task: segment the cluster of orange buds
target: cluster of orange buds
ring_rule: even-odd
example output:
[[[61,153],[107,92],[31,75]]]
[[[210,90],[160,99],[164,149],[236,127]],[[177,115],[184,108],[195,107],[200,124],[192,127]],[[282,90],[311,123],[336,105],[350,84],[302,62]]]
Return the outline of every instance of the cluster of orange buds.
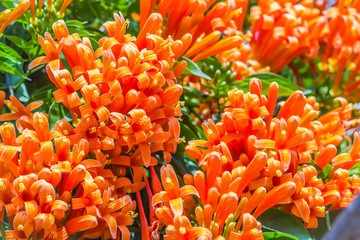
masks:
[[[261,224],[255,218],[271,207],[281,202],[293,194],[295,190],[295,185],[292,181],[282,184],[268,192],[263,187],[259,188],[251,194],[249,192],[243,193],[244,188],[248,183],[246,176],[250,177],[255,172],[239,172],[235,171],[231,173],[226,170],[220,178],[218,175],[221,170],[221,164],[222,160],[219,154],[214,152],[209,155],[209,165],[205,173],[199,170],[195,172],[194,176],[187,174],[183,177],[186,185],[180,188],[174,171],[170,164],[161,168],[161,177],[164,190],[154,195],[152,201],[156,216],[160,222],[166,225],[166,233],[165,237],[180,239],[215,239],[219,240],[232,239],[263,239],[261,228]],[[256,157],[256,161],[266,161],[266,154],[260,152]],[[244,178],[239,177],[243,173]],[[253,209],[255,211],[252,216]]]
[[[334,102],[337,102],[341,104],[341,106],[330,111],[321,116],[314,121],[310,120],[318,115],[319,106],[316,102],[314,97],[310,97],[306,100],[308,104],[316,104],[316,106],[312,105],[313,109],[308,108],[304,113],[306,115],[303,125],[304,126],[310,129],[314,132],[314,137],[319,147],[321,148],[329,144],[333,144],[338,147],[344,138],[351,142],[345,134],[347,130],[352,129],[358,126],[358,119],[352,119],[352,112],[354,109],[354,105],[350,103],[345,99],[341,97],[334,98]]]
[[[136,40],[132,36],[124,34],[129,22],[115,13],[115,21],[103,24],[110,36],[99,40],[99,48],[94,51],[88,38],[81,39],[77,34],[70,35],[63,21],[56,22],[53,27],[58,42],[54,41],[48,33],[45,40],[39,36],[39,40],[47,56],[35,59],[30,67],[43,63],[48,63],[46,68],[51,81],[57,86],[58,90],[54,92],[56,102],[64,104],[70,111],[74,119],[75,128],[65,121],[58,122],[55,127],[74,144],[83,139],[88,139],[90,143],[90,150],[104,156],[104,165],[120,165],[126,167],[142,165],[148,166],[157,164],[157,160],[150,155],[155,152],[164,151],[165,158],[168,163],[171,159],[170,153],[175,152],[179,133],[179,124],[176,116],[181,115],[179,100],[183,88],[176,83],[176,77],[184,68],[176,68],[172,71],[175,61],[188,46],[179,41],[173,41],[169,38],[165,40],[158,35],[162,25],[162,17],[158,14],[152,14],[140,32]],[[60,52],[63,52],[71,69],[72,75],[68,70],[63,68],[63,64],[60,59]],[[81,92],[82,98],[78,97]]]
[[[163,29],[163,36],[171,36],[175,39],[180,39],[183,41],[188,38],[189,33],[192,37],[192,41],[190,47],[183,55],[189,58],[193,61],[197,62],[211,56],[219,55],[219,59],[226,67],[232,59],[235,63],[232,70],[237,73],[237,78],[240,79],[261,69],[257,61],[249,59],[250,51],[250,47],[243,41],[248,39],[248,36],[242,32],[249,0],[221,1],[216,3],[214,0],[178,1],[158,1],[154,0],[150,1],[144,0],[141,3],[140,25],[143,25],[148,15],[156,8],[156,12],[162,15],[163,18],[167,17],[168,20]],[[197,77],[194,76],[189,80],[196,83]]]
[[[259,1],[257,5],[252,7],[250,15],[253,20],[251,29],[252,33],[250,44],[251,44],[253,56],[250,57],[260,62],[263,67],[269,66],[273,72],[278,72],[293,59],[298,56],[305,53],[311,56],[316,56],[320,47],[319,42],[319,37],[322,33],[326,24],[325,18],[321,16],[319,8],[313,8],[313,1],[286,1],[276,0],[266,1]],[[279,61],[273,61],[273,59],[279,59]]]
[[[351,1],[339,0],[336,5],[324,11],[323,12],[323,16],[326,20],[326,27],[322,35],[324,39],[325,50],[320,57],[322,58],[322,62],[320,62],[318,66],[322,73],[322,78],[327,74],[334,75],[333,90],[334,94],[358,100],[360,96],[358,92],[354,90],[360,85],[360,80],[357,76],[360,66],[360,56],[357,50],[360,38],[360,32],[357,30],[360,23],[359,19],[360,5],[360,1]],[[342,92],[336,92],[341,88]]]
[[[100,160],[87,158],[90,148],[89,140],[83,139],[71,147],[70,140],[56,130],[50,131],[47,115],[40,112],[33,114],[29,111],[39,106],[42,102],[34,102],[26,108],[15,98],[11,97],[12,101],[5,102],[15,113],[0,115],[1,119],[13,119],[25,113],[18,122],[22,127],[20,136],[16,137],[15,126],[11,123],[5,123],[0,126],[0,132],[2,140],[0,144],[0,218],[3,222],[5,213],[14,230],[6,230],[6,239],[27,239],[31,238],[52,239],[65,239],[70,235],[85,231],[84,237],[90,238],[102,236],[107,239],[119,237],[118,230],[122,232],[124,239],[130,234],[126,226],[132,224],[136,207],[136,202],[131,200],[127,193],[142,188],[140,167],[133,167],[135,184],[125,177],[116,177],[110,169],[104,169]],[[24,117],[24,121],[20,120]]]
[[[46,56],[37,58],[30,64],[29,69],[46,63],[46,70],[51,80],[58,89],[53,93],[56,101],[68,108],[73,118],[72,124],[63,118],[55,123],[54,130],[50,130],[47,114],[30,112],[43,105],[41,101],[34,102],[25,107],[12,95],[9,100],[3,101],[12,112],[0,115],[0,121],[16,120],[16,126],[21,135],[16,138],[14,124],[4,123],[1,127],[1,136],[3,141],[0,145],[0,217],[6,213],[15,230],[6,232],[7,239],[26,239],[39,236],[43,239],[64,239],[69,235],[85,231],[81,238],[97,238],[101,236],[105,239],[120,237],[119,230],[123,239],[129,239],[130,235],[126,226],[132,224],[135,217],[136,203],[126,194],[137,193],[140,216],[144,218],[139,191],[145,186],[141,166],[152,166],[157,164],[157,159],[151,155],[156,152],[162,152],[166,161],[171,161],[171,153],[175,153],[180,130],[177,117],[181,115],[179,99],[183,88],[176,83],[176,76],[181,73],[186,65],[172,69],[176,60],[189,46],[179,40],[165,39],[159,36],[163,18],[158,14],[152,14],[142,28],[137,38],[125,34],[128,23],[122,16],[115,14],[115,20],[104,24],[109,36],[99,40],[99,48],[94,51],[88,38],[81,39],[78,34],[70,35],[64,21],[60,20],[53,25],[56,41],[47,32],[44,37],[38,37]],[[65,55],[66,63],[60,57],[61,52]],[[132,176],[132,180],[126,177],[127,172]],[[68,70],[63,66],[69,66]]]
[[[342,158],[342,154],[335,157],[336,153],[336,148],[332,145],[328,145],[327,147],[323,148],[315,159],[315,163],[319,166],[326,161],[331,160],[334,167],[330,175],[325,180],[318,178],[318,173],[315,167],[310,165],[305,165],[301,166],[301,171],[299,171],[292,177],[296,185],[296,191],[291,198],[290,203],[282,209],[289,211],[298,218],[303,220],[307,228],[317,228],[318,226],[317,217],[325,217],[325,211],[328,207],[329,210],[347,207],[352,200],[359,194],[360,186],[360,178],[354,176],[349,178],[348,168],[339,168],[335,165],[339,158]]]
[[[43,16],[43,9],[45,4],[45,0],[39,0],[36,7],[36,0],[22,0],[12,11],[8,9],[2,12],[0,16],[0,36],[7,26],[23,15],[30,7],[31,18],[30,20],[31,24],[36,25],[38,20],[36,16]],[[58,17],[63,17],[65,11],[72,1],[73,0],[57,0],[56,3],[57,5],[58,3],[60,8],[58,12]],[[48,0],[46,3],[46,8],[49,13],[55,13],[55,8],[53,0]]]
[[[358,30],[360,5],[360,1],[351,1],[341,0],[329,8],[324,7],[330,4],[325,1],[321,4],[315,1],[287,1],[273,0],[271,1],[259,1],[258,5],[251,8],[252,28],[252,34],[250,43],[252,48],[250,58],[256,60],[264,67],[269,66],[274,73],[279,71],[295,57],[306,54],[308,58],[320,57],[321,61],[317,64],[320,74],[318,82],[321,82],[326,76],[330,76],[330,79],[334,78],[332,90],[335,95],[357,100],[360,96],[358,92],[354,91],[360,84],[360,80],[357,75],[360,65],[360,56],[357,50],[360,38],[360,34]],[[275,58],[282,60],[274,62]]]
[[[163,18],[167,17],[167,21],[166,25],[162,30],[164,36],[171,36],[175,39],[185,40],[190,34],[192,38],[191,48],[185,52],[184,56],[190,58],[195,62],[222,52],[228,50],[241,44],[242,28],[242,24],[244,19],[248,1],[242,0],[219,2],[215,4],[215,0],[191,0],[179,1],[171,0],[169,1],[159,1],[156,10]],[[148,16],[154,9],[158,1],[154,0],[151,1],[141,0],[140,27],[143,26]],[[222,40],[222,35],[224,35]]]
[[[198,160],[198,164],[207,175],[206,181],[203,173],[197,173],[189,180],[184,181],[190,184],[193,182],[204,205],[212,203],[214,197],[231,192],[237,196],[236,202],[244,197],[248,199],[252,197],[261,200],[248,201],[252,204],[257,201],[259,205],[252,206],[250,212],[257,207],[253,216],[257,217],[270,206],[260,202],[267,199],[266,195],[271,195],[273,206],[280,203],[283,209],[287,210],[303,220],[308,228],[317,227],[317,216],[324,216],[325,208],[333,204],[333,208],[343,207],[355,197],[359,190],[359,178],[354,176],[350,178],[348,170],[358,162],[357,150],[359,146],[359,136],[355,134],[353,148],[350,153],[346,153],[336,156],[337,152],[335,145],[340,143],[346,130],[350,128],[349,119],[351,115],[351,105],[341,98],[343,106],[318,118],[318,105],[314,98],[305,98],[302,92],[296,91],[282,104],[276,118],[274,114],[278,95],[278,84],[274,82],[270,84],[267,97],[262,94],[262,86],[260,80],[253,78],[250,82],[250,92],[246,93],[236,89],[229,92],[230,107],[226,109],[222,115],[221,121],[215,124],[212,120],[202,126],[207,139],[190,141],[186,149],[187,154],[191,157]],[[327,178],[321,179],[322,170],[325,166],[332,169]],[[262,197],[252,196],[260,190]],[[213,186],[218,187],[218,192],[214,190]],[[291,192],[290,196],[285,194]]]

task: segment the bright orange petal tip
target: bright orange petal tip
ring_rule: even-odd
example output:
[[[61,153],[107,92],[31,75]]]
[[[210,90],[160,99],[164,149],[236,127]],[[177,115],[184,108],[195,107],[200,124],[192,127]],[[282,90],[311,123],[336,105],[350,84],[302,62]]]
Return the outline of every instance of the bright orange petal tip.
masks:
[[[81,216],[73,218],[67,222],[66,226],[65,226],[68,233],[69,234],[74,234],[83,231],[88,230],[94,228],[98,225],[98,222],[96,217],[91,215],[83,215],[85,216]]]
[[[265,198],[260,202],[253,215],[253,216],[257,218],[262,213],[268,209],[274,206],[284,200],[290,197],[295,192],[296,186],[294,182],[288,181],[276,187],[266,194]]]
[[[136,40],[136,45],[137,45],[139,49],[143,49],[145,47],[146,43],[146,35],[149,34],[157,34],[158,32],[162,27],[163,19],[161,15],[157,13],[152,13],[148,18],[145,23],[138,36]]]
[[[0,115],[2,113],[3,105],[4,105],[4,101],[6,97],[6,93],[4,91],[0,90]]]
[[[306,99],[301,91],[295,91],[286,101],[282,107],[281,108],[277,116],[278,120],[279,119],[283,118],[286,119],[290,118],[290,116],[300,116],[303,114],[305,103],[306,105]]]
[[[322,149],[316,157],[314,161],[320,168],[323,168],[336,156],[337,150],[335,146],[335,145],[330,144],[328,145]]]
[[[59,13],[60,15],[64,15],[62,14],[64,13],[66,8],[69,6],[72,1],[73,0],[64,0],[60,10]]]
[[[54,23],[52,27],[57,40],[60,41],[60,40],[69,36],[69,33],[65,23],[63,20],[58,20],[58,21]],[[65,3],[67,1],[64,1],[64,5]]]

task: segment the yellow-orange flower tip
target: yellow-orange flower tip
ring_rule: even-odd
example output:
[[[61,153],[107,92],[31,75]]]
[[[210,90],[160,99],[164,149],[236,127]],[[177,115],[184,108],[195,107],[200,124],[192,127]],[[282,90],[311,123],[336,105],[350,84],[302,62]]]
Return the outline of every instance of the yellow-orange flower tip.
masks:
[[[59,13],[61,16],[64,14],[65,10],[70,4],[72,1],[73,0],[64,0],[60,10]]]
[[[74,234],[83,231],[88,230],[94,228],[98,225],[98,222],[96,217],[91,215],[85,215],[77,217],[76,217],[69,220],[65,226],[68,233],[69,234]]]
[[[146,44],[146,41],[145,41],[147,33],[152,34],[156,34],[162,27],[163,19],[161,15],[157,13],[152,13],[148,18],[140,32],[136,40],[136,44],[140,50],[144,48]]]
[[[328,144],[330,145],[325,146],[319,153],[316,157],[314,161],[320,168],[324,168],[333,158],[335,158],[337,152],[337,148],[332,144]]]
[[[5,11],[4,10],[0,16],[0,27],[4,24],[9,17],[11,13],[11,10],[7,9]]]
[[[30,1],[28,0],[23,0],[16,6],[14,10],[12,10],[10,14],[6,10],[0,17],[0,19],[7,19],[1,24],[0,25],[0,38],[2,34],[2,33],[6,27],[16,20],[18,18],[21,16],[29,9],[30,5]]]
[[[303,93],[302,92],[297,90],[288,98],[281,108],[277,116],[278,120],[279,119],[283,118],[287,120],[289,117],[294,116],[302,116],[303,112],[304,112],[304,108],[306,104],[306,98],[305,98]]]
[[[239,36],[233,36],[221,40],[216,43],[208,48],[204,50],[193,58],[192,60],[195,62],[199,61],[206,58],[220,53],[227,50],[231,49],[240,45],[242,41],[241,37]]]
[[[266,166],[267,162],[267,154],[263,152],[257,152],[254,158],[249,164],[245,170],[242,177],[237,190],[236,192],[239,197],[243,191],[254,177],[257,174]]]
[[[63,20],[59,20],[55,22],[52,27],[57,40],[60,41],[60,40],[69,36],[69,33],[65,23]]]
[[[296,185],[293,181],[288,181],[274,188],[270,191],[269,191],[261,202],[260,202],[253,215],[256,219],[262,213],[268,209],[272,207],[291,196],[295,193]]]

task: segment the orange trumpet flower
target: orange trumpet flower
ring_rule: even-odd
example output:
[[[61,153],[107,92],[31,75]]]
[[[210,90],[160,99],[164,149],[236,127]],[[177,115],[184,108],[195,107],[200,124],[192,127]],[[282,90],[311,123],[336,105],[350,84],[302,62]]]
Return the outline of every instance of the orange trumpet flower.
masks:
[[[24,107],[18,99],[14,96],[10,96],[10,100],[5,100],[4,102],[10,110],[11,110],[15,113],[9,113],[1,114],[0,117],[0,121],[3,121],[16,120],[16,126],[21,133],[24,128],[20,120],[22,116],[23,117],[30,118],[30,119],[29,123],[32,125],[30,125],[33,129],[33,120],[32,122],[33,114],[30,112],[40,107],[43,103],[42,101],[36,101],[31,103],[25,107]]]
[[[154,195],[152,201],[153,206],[154,206],[160,203],[169,203],[172,211],[176,215],[182,216],[183,211],[183,201],[184,197],[191,194],[196,196],[200,197],[196,189],[192,186],[188,185],[181,188],[179,187],[179,183],[176,176],[174,169],[171,165],[165,165],[167,166],[162,166],[161,171],[161,180],[165,191],[163,191]]]
[[[166,228],[166,234],[163,239],[174,239],[174,238],[183,240],[200,239],[212,239],[212,235],[210,231],[210,230],[207,229],[202,227],[192,227],[192,226],[189,220],[186,216],[175,215],[173,225],[168,225]]]

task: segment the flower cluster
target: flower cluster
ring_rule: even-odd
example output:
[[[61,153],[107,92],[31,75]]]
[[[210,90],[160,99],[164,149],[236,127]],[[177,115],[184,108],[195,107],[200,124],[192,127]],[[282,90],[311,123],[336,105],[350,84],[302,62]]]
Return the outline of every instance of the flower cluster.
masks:
[[[190,58],[192,61],[196,62],[215,55],[219,55],[219,59],[225,66],[229,65],[231,60],[234,61],[233,71],[237,73],[237,80],[261,70],[260,65],[257,61],[249,59],[251,49],[244,40],[248,40],[248,36],[242,32],[248,4],[248,1],[239,0],[233,1],[222,1],[218,2],[206,0],[186,1],[174,1],[161,1],[157,4],[157,1],[141,1],[141,5],[140,26],[144,23],[147,17],[154,9],[156,5],[156,12],[162,15],[163,18],[167,17],[168,21],[164,27],[162,35],[165,36],[171,35],[174,39],[179,39],[183,40],[188,38],[188,34],[192,36],[192,41],[189,49],[184,52],[184,56]],[[189,81],[194,82],[198,82],[198,78],[192,76]]]
[[[156,10],[164,19],[167,15],[168,20],[163,31],[164,36],[171,36],[175,39],[181,39],[188,38],[189,33],[192,37],[191,47],[184,53],[184,57],[189,57],[195,62],[233,48],[241,44],[242,26],[245,14],[242,14],[242,9],[246,9],[247,5],[247,1],[229,1],[219,2],[214,5],[215,0],[201,0],[189,1],[191,0],[179,1],[172,0],[168,1],[159,1]],[[141,1],[141,5],[140,26],[142,26],[150,13],[154,10],[157,1]],[[223,33],[224,39],[221,39]]]
[[[282,1],[273,0],[269,1],[261,1],[255,6],[251,8],[251,16],[253,20],[251,29],[252,33],[251,44],[253,56],[258,61],[264,66],[270,66],[273,72],[279,72],[289,61],[303,53],[313,56],[317,54],[319,50],[319,36],[326,22],[324,18],[319,17],[320,13],[319,9],[313,7],[313,1],[300,1],[298,4],[297,1]],[[278,61],[273,61],[274,58],[282,59]]]
[[[179,125],[177,116],[181,115],[179,100],[183,88],[176,83],[176,76],[184,70],[178,67],[172,70],[175,61],[188,46],[179,40],[163,39],[158,35],[162,25],[162,17],[158,14],[152,14],[147,21],[136,39],[125,33],[128,23],[122,16],[115,14],[115,21],[104,23],[109,36],[100,39],[98,49],[94,51],[88,38],[81,39],[78,34],[70,35],[64,21],[57,21],[53,27],[57,42],[47,32],[44,38],[39,35],[39,41],[46,55],[36,59],[30,64],[29,69],[46,63],[46,70],[51,80],[58,89],[53,94],[57,103],[62,103],[69,111],[73,118],[72,124],[64,119],[57,121],[54,130],[50,131],[48,116],[40,112],[30,112],[41,106],[41,101],[34,102],[25,107],[13,96],[3,102],[13,112],[0,115],[0,121],[16,120],[16,125],[20,135],[16,138],[14,125],[10,123],[4,123],[1,127],[2,142],[0,151],[1,181],[0,209],[2,218],[5,212],[15,230],[5,232],[7,239],[25,239],[39,236],[43,239],[65,239],[69,235],[84,231],[83,238],[96,238],[101,236],[105,239],[118,237],[119,230],[123,239],[129,239],[129,232],[126,226],[132,224],[135,213],[136,203],[126,194],[137,193],[143,187],[141,166],[152,166],[157,164],[157,159],[151,154],[162,151],[167,162],[171,160],[170,153],[175,152],[179,135]],[[65,55],[66,61],[60,58],[61,53]],[[125,176],[131,172],[132,180]],[[141,199],[137,203],[142,210]]]
[[[247,170],[243,169],[235,169],[232,173],[221,170],[222,160],[220,154],[213,152],[207,157],[209,161],[206,170],[202,171],[196,171],[194,176],[188,174],[184,176],[185,187],[180,188],[173,169],[171,165],[163,166],[161,170],[162,183],[165,190],[153,196],[152,203],[156,209],[155,213],[157,217],[162,223],[166,225],[166,237],[171,237],[181,239],[263,239],[261,228],[261,223],[256,220],[259,215],[271,207],[285,200],[293,194],[295,190],[295,184],[289,181],[279,185],[268,192],[264,187],[259,187],[253,192],[242,193],[244,189],[249,183],[248,177],[252,178],[258,168],[253,168],[266,163],[267,159],[265,153],[260,153],[255,156],[254,163]],[[197,196],[198,202],[194,200],[193,196]],[[256,207],[255,213],[251,214]],[[195,227],[190,223],[195,223]]]
[[[176,68],[172,70],[175,61],[186,47],[181,41],[173,41],[169,38],[165,40],[157,35],[162,25],[162,19],[160,15],[156,14],[151,15],[136,40],[132,36],[124,34],[128,24],[123,17],[115,14],[115,22],[108,22],[104,24],[110,37],[103,37],[99,42],[99,49],[94,51],[88,38],[81,40],[77,34],[70,35],[63,21],[56,22],[53,27],[58,42],[54,41],[50,35],[46,33],[46,39],[38,37],[46,56],[35,59],[30,66],[31,68],[43,63],[48,63],[46,69],[51,80],[58,89],[54,94],[56,102],[64,104],[70,111],[76,125],[75,129],[65,121],[58,122],[55,127],[74,144],[83,139],[88,139],[90,143],[90,150],[103,156],[103,164],[114,164],[128,167],[142,165],[147,166],[157,164],[155,159],[151,157],[151,153],[164,150],[166,160],[170,162],[170,153],[176,151],[176,144],[179,134],[179,125],[176,116],[182,115],[178,101],[182,91],[182,87],[176,83],[176,77],[183,69]],[[64,67],[59,55],[63,52],[71,69],[72,74]],[[111,159],[122,154],[126,155],[116,159]],[[81,100],[78,93],[82,95]]]
[[[182,239],[191,239],[205,235],[208,239],[225,239],[221,236],[239,238],[246,236],[250,239],[262,239],[260,223],[255,220],[262,213],[271,207],[278,206],[302,220],[308,228],[317,228],[317,217],[324,217],[326,207],[339,208],[347,206],[359,192],[359,178],[355,176],[349,177],[349,169],[358,162],[359,134],[355,134],[354,143],[351,152],[337,155],[337,150],[334,144],[338,145],[344,134],[350,127],[349,122],[352,106],[341,98],[342,106],[316,119],[318,106],[314,98],[306,99],[300,91],[296,91],[283,103],[276,117],[274,115],[278,94],[278,85],[274,82],[269,86],[268,97],[262,95],[262,85],[258,79],[253,78],[250,83],[250,92],[246,93],[236,89],[229,92],[230,106],[222,115],[221,121],[215,124],[211,119],[207,124],[202,124],[207,140],[191,140],[186,148],[187,155],[197,160],[202,170],[196,171],[193,176],[189,174],[184,176],[185,187],[180,188],[171,166],[162,167],[161,174],[164,191],[153,196],[153,205],[156,209],[156,215],[160,221],[166,225],[166,233],[170,236],[176,236]],[[194,197],[199,200],[194,202]]]
[[[339,96],[343,96],[356,100],[360,98],[355,90],[360,84],[357,76],[360,65],[359,55],[356,50],[359,43],[360,35],[357,29],[359,25],[359,2],[342,0],[338,1],[331,8],[326,8],[327,1],[320,2],[314,1],[283,1],[273,0],[271,1],[261,1],[255,6],[251,8],[251,18],[253,19],[251,31],[251,53],[250,57],[260,62],[263,67],[269,66],[273,72],[278,72],[285,66],[295,58],[300,56],[308,59],[313,68],[314,73],[318,71],[319,76],[316,82],[321,83],[325,79],[331,82],[333,93]],[[316,64],[313,61],[314,57],[319,57],[321,61]],[[276,57],[280,61],[273,61]]]
[[[355,90],[360,84],[357,77],[358,71],[360,68],[360,60],[359,55],[356,50],[359,44],[360,37],[360,33],[357,29],[360,23],[359,18],[359,9],[360,5],[358,1],[351,2],[340,0],[337,5],[323,11],[323,18],[326,19],[326,27],[321,34],[324,40],[325,50],[321,55],[322,60],[319,64],[320,71],[323,71],[322,78],[328,73],[334,76],[335,79],[333,87],[334,94],[336,93],[341,86],[342,91],[339,95],[358,100],[359,96]],[[347,68],[351,73],[346,73]],[[344,76],[346,76],[346,82],[344,77]]]
[[[134,36],[126,33],[131,23],[120,14],[114,14],[114,20],[105,22],[98,31],[82,22],[60,20],[72,0],[23,0],[12,10],[6,10],[0,14],[0,36],[6,27],[24,14],[23,26],[32,37],[28,41],[8,35],[5,43],[19,47],[21,53],[2,43],[0,51],[4,67],[0,74],[7,79],[0,87],[10,94],[0,91],[0,171],[0,221],[9,223],[5,230],[5,239],[66,239],[72,237],[83,239],[130,239],[133,235],[128,228],[138,216],[142,240],[157,240],[161,238],[191,240],[264,239],[262,214],[273,207],[286,212],[287,217],[297,219],[309,229],[318,227],[318,217],[324,217],[327,211],[347,207],[360,192],[360,177],[356,173],[360,164],[360,142],[358,110],[352,100],[357,100],[360,96],[354,89],[360,85],[357,74],[360,69],[360,57],[358,53],[360,1],[340,0],[331,4],[327,1],[261,0],[250,8],[248,0],[161,0],[140,0],[140,14],[130,29],[138,33]],[[46,92],[49,99],[44,102],[30,90],[33,99],[25,107],[17,97],[26,80],[41,72],[39,66],[45,66],[43,70],[57,90]],[[295,83],[314,77],[312,90],[320,97],[305,96]],[[49,114],[42,112],[50,105],[58,107],[61,117],[54,116],[55,107],[50,107]],[[199,164],[197,168],[189,173],[190,162]],[[264,73],[269,71],[280,72],[282,76]],[[245,15],[249,8],[251,21]],[[84,34],[94,32],[94,38]],[[39,45],[33,43],[36,34]],[[264,76],[263,83],[256,77]],[[53,34],[46,32],[52,26]]]
[[[38,235],[43,239],[66,239],[68,235],[87,230],[83,237],[97,237],[102,235],[106,238],[115,237],[119,228],[123,235],[130,235],[125,225],[132,225],[136,203],[129,198],[126,189],[134,186],[141,188],[141,183],[132,184],[129,179],[118,178],[108,169],[104,169],[101,162],[97,159],[85,158],[89,153],[90,145],[87,140],[83,139],[71,147],[70,140],[56,130],[49,131],[49,124],[46,114],[38,112],[34,114],[29,112],[34,106],[42,104],[38,102],[32,106],[28,106],[28,114],[21,117],[29,118],[26,123],[19,121],[23,127],[30,127],[23,130],[20,136],[16,138],[15,128],[13,124],[7,123],[1,125],[0,130],[2,141],[0,148],[1,169],[0,176],[0,196],[1,204],[0,208],[1,222],[5,214],[12,224],[14,230],[6,231],[6,239],[27,239],[31,236],[36,239]],[[12,102],[5,102],[14,109],[19,109],[18,114],[27,109],[17,102],[16,98],[12,98]],[[12,119],[16,115],[8,114],[0,117]],[[64,219],[69,220],[63,225]]]

